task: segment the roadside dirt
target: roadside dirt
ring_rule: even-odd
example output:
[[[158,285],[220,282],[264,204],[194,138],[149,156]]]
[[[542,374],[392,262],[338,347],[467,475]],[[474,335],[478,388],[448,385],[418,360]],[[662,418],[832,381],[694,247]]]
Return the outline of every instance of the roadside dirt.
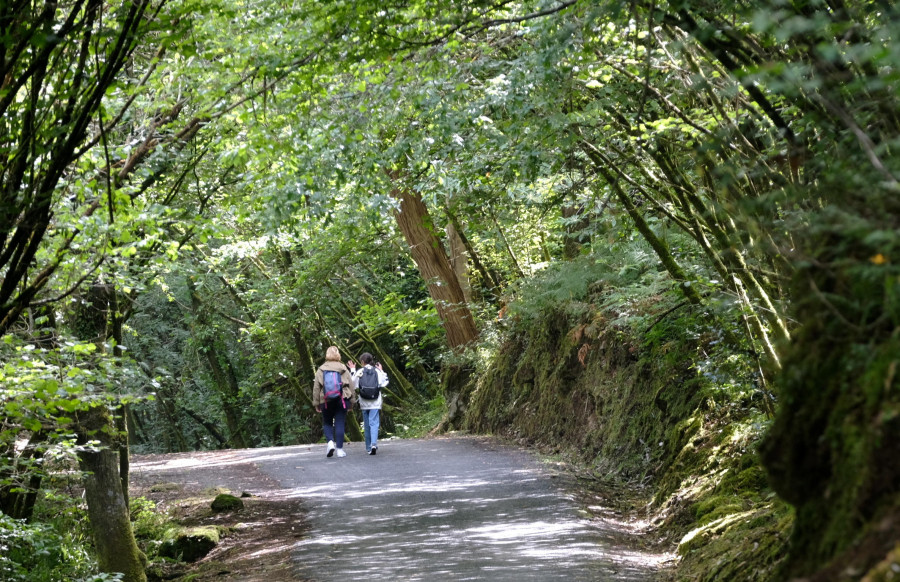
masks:
[[[143,497],[155,503],[158,511],[186,527],[205,526],[219,526],[226,531],[220,542],[207,556],[194,563],[154,563],[148,571],[150,582],[164,580],[177,582],[182,580],[209,581],[275,582],[279,580],[299,580],[290,570],[291,546],[309,530],[302,501],[279,496],[278,485],[250,463],[237,463],[218,466],[207,462],[213,455],[226,456],[227,452],[213,453],[206,452],[169,455],[147,455],[134,457],[133,462],[140,465],[131,473],[130,492],[132,498]],[[190,478],[174,480],[167,474],[164,479],[142,467],[169,461],[180,459],[186,467],[204,467],[202,472],[190,471]],[[219,493],[229,493],[242,498],[244,508],[235,512],[214,513],[209,506]],[[235,483],[254,483],[250,488],[234,488]]]

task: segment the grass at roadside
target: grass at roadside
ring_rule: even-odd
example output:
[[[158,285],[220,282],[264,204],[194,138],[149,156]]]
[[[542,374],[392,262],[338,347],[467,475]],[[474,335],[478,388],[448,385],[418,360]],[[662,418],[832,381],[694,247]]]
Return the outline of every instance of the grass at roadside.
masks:
[[[429,401],[422,401],[403,411],[396,414],[394,418],[394,432],[386,435],[404,438],[421,438],[427,436],[440,422],[445,411],[444,398],[440,396]]]

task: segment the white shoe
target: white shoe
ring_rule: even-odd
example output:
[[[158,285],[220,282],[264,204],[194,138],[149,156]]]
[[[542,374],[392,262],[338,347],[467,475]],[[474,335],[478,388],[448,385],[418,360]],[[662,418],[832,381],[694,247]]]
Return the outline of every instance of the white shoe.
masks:
[[[327,445],[327,449],[326,456],[331,458],[335,451],[335,445],[334,441],[328,441]]]
[[[342,448],[338,449],[337,450],[337,457],[341,458],[346,457],[346,454]]]

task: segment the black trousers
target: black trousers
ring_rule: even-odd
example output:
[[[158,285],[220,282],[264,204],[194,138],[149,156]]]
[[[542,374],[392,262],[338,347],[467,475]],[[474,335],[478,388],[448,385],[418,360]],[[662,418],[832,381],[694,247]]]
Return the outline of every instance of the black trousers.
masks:
[[[328,402],[322,412],[323,420],[323,430],[326,440],[335,442],[336,448],[341,449],[344,443],[346,415],[349,408],[349,402],[345,399],[336,399]]]

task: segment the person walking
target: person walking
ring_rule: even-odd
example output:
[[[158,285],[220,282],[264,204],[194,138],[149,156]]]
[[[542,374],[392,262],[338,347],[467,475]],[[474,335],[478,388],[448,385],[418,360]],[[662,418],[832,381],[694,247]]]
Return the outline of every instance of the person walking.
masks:
[[[322,414],[324,435],[327,440],[326,457],[332,457],[336,452],[338,457],[346,457],[343,449],[347,411],[351,409],[355,399],[350,372],[341,361],[340,353],[337,347],[331,346],[326,349],[326,361],[316,370],[313,389],[312,401],[316,411]]]
[[[353,390],[358,390],[360,408],[362,412],[366,452],[370,455],[377,455],[377,441],[380,424],[380,410],[383,403],[382,388],[388,385],[389,380],[380,363],[373,364],[375,358],[369,353],[364,353],[359,357],[363,367],[357,370],[354,362],[348,361],[348,366],[351,372]]]

